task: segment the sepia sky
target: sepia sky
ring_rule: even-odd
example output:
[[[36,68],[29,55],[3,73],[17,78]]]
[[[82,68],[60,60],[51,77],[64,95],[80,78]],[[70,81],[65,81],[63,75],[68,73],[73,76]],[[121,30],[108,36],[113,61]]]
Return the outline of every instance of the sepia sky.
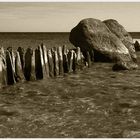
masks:
[[[111,2],[113,3],[105,2],[92,2],[84,3],[76,2],[66,3],[62,2],[52,3],[47,2],[43,3],[39,2],[35,3],[27,3],[23,2],[17,3],[14,2],[10,3],[11,2],[3,3],[1,1],[0,6],[0,32],[70,32],[71,29],[76,25],[77,25],[80,20],[86,18],[96,18],[102,20],[108,19],[112,18],[118,20],[120,24],[121,24],[125,27],[127,31],[136,31],[140,32],[140,2],[134,2],[136,3],[128,2],[130,3],[122,2],[124,3],[118,2]]]

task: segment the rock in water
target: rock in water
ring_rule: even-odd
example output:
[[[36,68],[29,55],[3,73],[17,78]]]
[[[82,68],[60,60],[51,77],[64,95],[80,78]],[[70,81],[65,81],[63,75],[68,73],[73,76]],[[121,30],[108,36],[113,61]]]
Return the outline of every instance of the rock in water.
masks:
[[[127,62],[120,61],[118,62],[117,63],[113,65],[112,70],[116,71],[123,70],[132,70],[137,69],[138,65],[137,67],[137,64],[132,62],[131,64],[131,62],[127,63]]]
[[[136,40],[134,44],[135,49],[136,51],[140,51],[140,45],[138,41]]]
[[[116,20],[112,19],[108,19],[108,20],[103,21],[112,33],[116,35],[122,42],[129,51],[130,54],[133,60],[136,62],[137,58],[133,42],[133,40],[130,34],[125,30],[123,26],[119,24]]]
[[[116,35],[110,31],[106,24],[97,19],[88,18],[81,21],[80,22],[77,26],[72,29],[70,35],[69,39],[72,44],[77,47],[80,47],[83,54],[86,58],[87,53],[86,55],[87,51],[88,51],[90,55],[93,55],[93,50],[94,52],[94,61],[97,62],[97,61],[104,62],[120,62],[118,61],[129,63],[129,69],[133,69],[135,63],[134,63],[132,58],[130,54],[128,49]],[[92,56],[91,57],[92,59]]]

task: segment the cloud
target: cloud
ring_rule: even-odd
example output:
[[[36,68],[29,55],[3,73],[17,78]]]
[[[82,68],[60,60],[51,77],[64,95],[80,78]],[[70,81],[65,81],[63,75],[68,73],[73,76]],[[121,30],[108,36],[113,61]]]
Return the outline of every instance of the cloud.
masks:
[[[140,3],[103,3],[99,2],[89,3],[48,3],[49,2],[43,3],[36,2],[32,3],[24,3],[26,2],[18,3],[14,2],[10,3],[9,2],[7,3],[0,3],[0,31],[70,31],[81,19],[90,17],[97,18],[103,20],[109,18],[114,18],[116,19],[129,30],[140,30],[140,27],[137,25],[140,24],[140,20],[136,18],[140,16]],[[131,16],[131,20],[130,22],[130,18]],[[131,22],[134,21],[136,22]]]

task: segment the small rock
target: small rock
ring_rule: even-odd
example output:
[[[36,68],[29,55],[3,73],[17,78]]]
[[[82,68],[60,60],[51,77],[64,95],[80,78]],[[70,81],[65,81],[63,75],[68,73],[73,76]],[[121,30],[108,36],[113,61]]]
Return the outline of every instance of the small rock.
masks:
[[[117,62],[117,63],[113,65],[112,69],[113,71],[126,70],[133,70],[138,68],[138,65],[136,63],[132,62],[127,63],[122,61],[121,61]]]

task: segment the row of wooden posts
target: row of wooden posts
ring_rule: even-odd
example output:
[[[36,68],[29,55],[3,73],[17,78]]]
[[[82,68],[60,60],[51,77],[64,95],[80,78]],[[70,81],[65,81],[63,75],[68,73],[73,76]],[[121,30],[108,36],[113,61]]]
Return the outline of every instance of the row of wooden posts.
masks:
[[[30,48],[26,48],[26,53],[23,48],[19,47],[15,53],[11,46],[5,50],[2,46],[0,49],[0,84],[1,86],[12,85],[18,82],[21,82],[26,80],[29,81],[35,80],[46,79],[45,78],[62,76],[66,73],[74,72],[81,69],[85,67],[90,67],[91,65],[91,58],[89,52],[87,52],[87,57],[86,61],[79,47],[73,50],[69,50],[65,45],[63,47],[53,48],[49,50],[47,50],[45,45],[41,43],[35,50]]]

